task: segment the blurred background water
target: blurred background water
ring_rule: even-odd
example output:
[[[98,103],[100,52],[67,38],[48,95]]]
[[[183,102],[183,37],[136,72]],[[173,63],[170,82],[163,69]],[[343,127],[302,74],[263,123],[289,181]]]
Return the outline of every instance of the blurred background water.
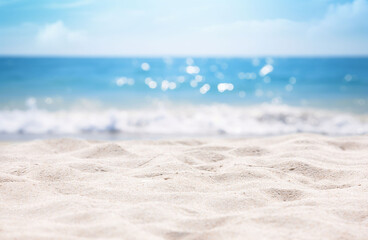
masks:
[[[92,58],[0,57],[0,131],[2,139],[24,138],[32,134],[47,135],[82,135],[99,134],[104,136],[118,138],[135,138],[143,134],[187,136],[207,135],[242,136],[279,134],[297,132],[315,132],[329,134],[363,134],[368,132],[367,116],[368,112],[368,58],[171,58]]]

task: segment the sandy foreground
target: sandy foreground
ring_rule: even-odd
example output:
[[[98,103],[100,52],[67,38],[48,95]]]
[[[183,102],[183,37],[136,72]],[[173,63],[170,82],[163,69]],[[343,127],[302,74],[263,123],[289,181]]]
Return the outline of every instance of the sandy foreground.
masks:
[[[0,239],[295,239],[368,239],[368,136],[352,137],[329,137],[305,134],[278,137],[245,139],[205,139],[105,142],[65,139],[0,144]]]

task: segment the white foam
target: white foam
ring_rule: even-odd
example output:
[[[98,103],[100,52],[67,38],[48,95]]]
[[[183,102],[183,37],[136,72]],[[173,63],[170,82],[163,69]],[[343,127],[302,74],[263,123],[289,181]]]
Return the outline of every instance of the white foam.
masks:
[[[244,107],[240,107],[216,104],[216,105],[159,107],[134,110],[121,110],[117,109],[89,111],[72,110],[66,111],[48,111],[34,108],[27,110],[6,110],[0,111],[0,133],[13,134],[25,133],[34,134],[45,134],[49,133],[62,134],[74,134],[90,132],[118,132],[138,134],[156,134],[211,135],[221,134],[236,135],[272,135],[301,132],[309,132],[335,135],[368,134],[368,117],[303,108],[298,108],[282,105],[263,105]]]

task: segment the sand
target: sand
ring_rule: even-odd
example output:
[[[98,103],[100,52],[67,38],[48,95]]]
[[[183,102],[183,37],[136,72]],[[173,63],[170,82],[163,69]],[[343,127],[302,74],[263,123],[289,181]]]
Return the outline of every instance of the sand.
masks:
[[[275,137],[244,139],[202,139],[104,142],[69,139],[48,140],[0,144],[0,239],[300,239],[368,239],[368,136],[346,137],[329,137],[305,134]]]

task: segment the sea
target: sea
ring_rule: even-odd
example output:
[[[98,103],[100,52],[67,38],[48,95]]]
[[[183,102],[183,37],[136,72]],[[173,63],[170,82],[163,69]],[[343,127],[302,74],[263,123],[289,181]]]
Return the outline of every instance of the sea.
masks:
[[[330,135],[362,135],[368,133],[368,57],[260,57],[252,58],[158,57],[152,58],[130,57],[13,57],[1,56],[0,61],[0,140],[24,140],[37,138],[68,137],[79,137],[95,139],[132,139],[174,137],[239,137],[279,135],[303,132]]]

